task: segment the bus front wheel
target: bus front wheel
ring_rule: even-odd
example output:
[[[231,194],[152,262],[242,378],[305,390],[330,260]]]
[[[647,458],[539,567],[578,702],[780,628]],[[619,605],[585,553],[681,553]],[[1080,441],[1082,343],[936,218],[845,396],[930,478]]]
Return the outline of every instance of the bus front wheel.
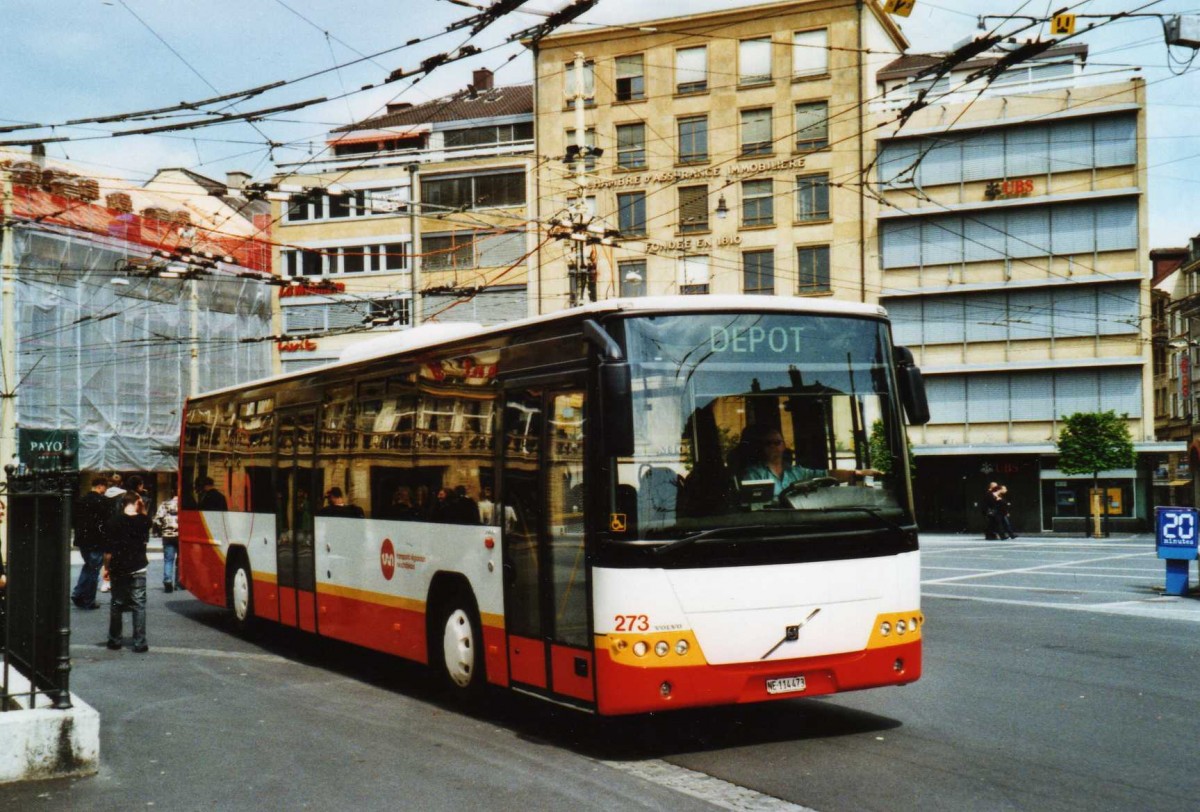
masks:
[[[471,597],[459,591],[441,603],[441,610],[433,627],[440,638],[433,641],[434,666],[440,670],[446,685],[455,695],[465,699],[477,697],[481,691],[485,681],[482,647],[482,635],[478,613]]]

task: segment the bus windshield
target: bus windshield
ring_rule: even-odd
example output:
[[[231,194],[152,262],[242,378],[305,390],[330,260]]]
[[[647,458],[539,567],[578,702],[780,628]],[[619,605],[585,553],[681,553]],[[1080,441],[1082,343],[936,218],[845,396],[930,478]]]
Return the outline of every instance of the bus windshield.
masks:
[[[634,317],[624,322],[626,348],[632,371],[633,455],[617,458],[611,496],[616,540],[681,539],[726,531],[770,535],[846,526],[883,528],[911,524],[907,455],[892,371],[892,354],[886,322],[869,318],[771,312]]]

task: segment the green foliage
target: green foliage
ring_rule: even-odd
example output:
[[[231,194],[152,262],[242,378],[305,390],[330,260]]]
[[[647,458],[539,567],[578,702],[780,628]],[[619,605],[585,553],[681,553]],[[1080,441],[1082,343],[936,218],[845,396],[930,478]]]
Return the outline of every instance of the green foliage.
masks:
[[[1136,458],[1126,416],[1119,416],[1112,410],[1103,412],[1077,413],[1064,417],[1064,424],[1058,437],[1057,446],[1059,456],[1058,469],[1069,475],[1091,474],[1095,475],[1102,471],[1135,467]]]
[[[877,419],[872,422],[869,440],[870,456],[873,467],[887,475],[892,474],[896,463],[896,457],[891,452],[882,419]],[[910,475],[915,478],[915,458],[912,453],[911,443],[905,431],[905,438],[908,449]]]

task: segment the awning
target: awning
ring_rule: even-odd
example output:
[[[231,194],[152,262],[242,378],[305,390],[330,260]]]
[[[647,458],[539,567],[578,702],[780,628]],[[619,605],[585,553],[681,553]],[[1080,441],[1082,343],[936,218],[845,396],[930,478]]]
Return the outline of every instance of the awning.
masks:
[[[326,140],[329,145],[368,143],[397,139],[416,137],[431,132],[432,126],[427,123],[413,125],[401,126],[391,128],[351,131],[333,136]]]

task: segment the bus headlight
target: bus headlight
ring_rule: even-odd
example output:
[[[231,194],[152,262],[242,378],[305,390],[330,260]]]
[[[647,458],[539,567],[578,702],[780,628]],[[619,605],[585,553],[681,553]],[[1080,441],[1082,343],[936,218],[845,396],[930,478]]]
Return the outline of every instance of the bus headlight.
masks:
[[[906,620],[900,618],[896,623],[896,631],[898,635],[903,635],[907,631],[908,627]]]
[[[637,641],[633,646],[633,653],[638,657],[644,657],[648,651],[648,644],[644,641]]]
[[[891,623],[887,621],[883,621],[880,625],[879,629],[881,636],[886,637],[890,634],[892,628]]]
[[[661,657],[666,656],[670,650],[669,644],[665,641],[658,641],[655,645],[655,653]]]
[[[685,640],[679,640],[675,646],[675,651],[677,655],[682,656],[686,655],[690,649],[688,642]]]

